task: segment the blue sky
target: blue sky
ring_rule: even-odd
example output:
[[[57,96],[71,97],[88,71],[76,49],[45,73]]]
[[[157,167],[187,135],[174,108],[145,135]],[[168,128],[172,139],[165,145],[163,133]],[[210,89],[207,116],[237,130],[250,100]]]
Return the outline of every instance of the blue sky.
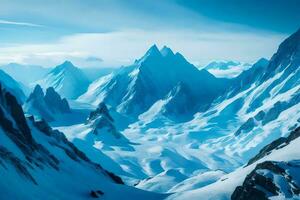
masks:
[[[55,65],[66,59],[72,60],[78,65],[85,67],[90,66],[118,66],[131,63],[134,59],[140,57],[154,42],[159,46],[167,45],[176,51],[182,52],[188,60],[196,64],[203,65],[211,60],[237,60],[245,62],[253,62],[261,57],[270,57],[276,50],[279,43],[286,37],[300,27],[300,14],[296,11],[300,4],[300,0],[202,0],[68,0],[14,0],[1,0],[0,13],[0,63],[17,62],[50,66]]]

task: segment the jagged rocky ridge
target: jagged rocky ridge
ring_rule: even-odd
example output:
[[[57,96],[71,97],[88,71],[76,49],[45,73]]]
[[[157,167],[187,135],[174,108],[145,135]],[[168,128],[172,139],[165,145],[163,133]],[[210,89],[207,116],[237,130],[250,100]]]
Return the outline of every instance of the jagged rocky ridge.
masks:
[[[55,119],[55,115],[70,113],[71,111],[70,107],[66,98],[62,99],[58,93],[51,87],[47,89],[45,95],[40,85],[36,85],[36,86],[26,101],[23,107],[24,107],[25,112],[42,118],[46,120],[47,121],[54,121]]]
[[[292,141],[297,138],[300,137],[300,127],[299,127],[293,131],[286,137],[281,137],[275,140],[269,144],[267,145],[259,151],[259,153],[249,160],[248,164],[246,165],[249,165],[253,163],[267,155],[271,153],[272,151],[273,150],[285,147],[287,145]]]
[[[117,108],[119,112],[136,116],[145,112],[149,109],[156,103],[160,101],[166,102],[163,114],[168,115],[177,115],[192,114],[198,110],[205,110],[213,100],[217,96],[225,89],[228,84],[228,80],[222,79],[218,79],[205,70],[199,70],[191,64],[179,53],[174,54],[170,48],[165,47],[160,50],[154,44],[146,53],[143,57],[135,61],[133,65],[125,67],[92,83],[86,93],[79,98],[80,101],[89,102],[96,105],[103,101],[109,105]],[[181,109],[182,105],[187,103],[191,106],[187,109]],[[173,93],[175,93],[171,101],[168,100]],[[182,95],[175,95],[178,91]],[[183,99],[178,96],[187,96]],[[169,80],[166,81],[166,76]]]
[[[277,52],[272,57],[269,63],[263,60],[260,61],[249,70],[245,72],[241,75],[241,80],[245,80],[247,81],[244,85],[243,91],[246,91],[254,82],[257,87],[262,86],[269,82],[276,77],[278,77],[269,84],[263,91],[259,91],[249,105],[248,109],[246,110],[246,115],[252,112],[256,113],[256,115],[248,118],[246,122],[237,130],[236,135],[238,135],[242,132],[247,133],[257,127],[261,124],[263,126],[272,121],[277,119],[280,114],[299,103],[300,99],[299,81],[300,73],[299,67],[300,63],[300,29],[283,42],[279,47]],[[271,98],[275,99],[268,107],[263,105],[266,99]],[[236,88],[230,95],[236,94]],[[266,67],[255,66],[258,64]],[[248,84],[247,84],[248,80],[250,80]]]
[[[125,186],[118,186],[118,184],[123,184],[123,181],[115,175],[105,170],[98,164],[91,162],[87,156],[70,142],[66,138],[63,133],[53,129],[44,121],[36,121],[33,117],[25,118],[22,108],[18,103],[15,97],[8,92],[0,84],[0,136],[1,140],[0,149],[0,171],[1,179],[0,181],[1,199],[38,199],[42,198],[49,199],[88,199],[93,190],[102,191],[101,195],[105,195],[107,199],[118,199],[122,194],[122,198],[129,199],[135,198],[158,199],[162,199],[161,195],[146,192]]]
[[[245,179],[242,186],[238,186],[233,193],[231,197],[232,200],[249,200],[253,199],[258,200],[266,200],[270,198],[270,197],[281,196],[284,198],[292,198],[299,197],[300,191],[300,180],[299,176],[300,166],[300,160],[292,160],[287,162],[266,161],[257,164],[255,168]],[[268,145],[263,148],[256,156],[249,160],[247,166],[258,161],[264,157],[272,153],[273,150],[277,150],[289,145],[289,143],[296,139],[300,136],[300,127],[291,132],[288,137],[282,137],[274,141]]]
[[[258,164],[255,168],[246,178],[242,186],[238,186],[235,190],[231,197],[232,200],[267,200],[271,197],[280,196],[286,199],[299,197],[300,191],[300,181],[298,173],[300,169],[300,160],[294,160],[289,162],[284,162],[266,161]]]
[[[298,129],[288,137],[289,130],[299,127],[300,117],[299,97],[300,91],[299,76],[300,78],[300,29],[281,44],[276,52],[269,61],[262,59],[257,62],[254,66],[237,77],[233,80],[232,84],[224,94],[217,98],[207,112],[196,114],[194,119],[190,122],[185,124],[185,128],[189,128],[194,129],[192,133],[188,132],[195,141],[192,147],[204,151],[207,149],[208,153],[211,157],[218,156],[225,156],[221,159],[216,159],[213,161],[230,161],[234,160],[233,164],[225,166],[217,165],[222,169],[229,169],[230,173],[224,176],[214,183],[201,188],[194,188],[189,191],[173,195],[171,199],[197,199],[201,198],[214,199],[230,199],[232,193],[238,185],[243,185],[243,181],[249,186],[252,175],[246,182],[245,176],[255,170],[256,165],[267,161],[271,161],[272,165],[284,166],[293,165],[293,169],[298,169],[299,151],[296,150],[299,145]],[[278,196],[274,195],[274,199],[299,198],[296,193],[292,193],[287,192],[278,186]],[[287,182],[285,174],[273,174],[285,182]],[[300,183],[295,173],[293,177],[294,181]],[[237,163],[236,167],[229,168]],[[181,137],[187,140],[188,137]],[[270,198],[267,194],[265,198]],[[292,195],[296,196],[294,197],[288,197]],[[247,166],[240,167],[247,164]]]
[[[128,139],[119,132],[116,127],[114,123],[114,120],[109,112],[109,110],[104,102],[101,102],[95,110],[91,112],[86,122],[86,126],[87,124],[92,129],[91,133],[96,136],[95,137],[97,141],[101,141],[106,144],[116,145],[120,145],[129,143]]]

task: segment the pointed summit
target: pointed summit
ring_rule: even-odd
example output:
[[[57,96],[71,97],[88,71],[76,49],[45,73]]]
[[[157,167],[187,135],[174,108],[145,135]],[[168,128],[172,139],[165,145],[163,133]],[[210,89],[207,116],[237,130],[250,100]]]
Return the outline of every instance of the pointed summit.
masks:
[[[24,105],[24,109],[26,113],[34,115],[42,118],[46,120],[47,121],[51,121],[55,120],[55,114],[61,114],[70,113],[70,108],[68,103],[66,99],[61,99],[60,95],[51,87],[47,89],[45,95],[40,85],[36,85],[33,91],[30,95],[29,97]]]
[[[160,52],[164,57],[169,56],[174,56],[174,52],[168,47],[167,46],[163,46],[163,47],[160,51]]]
[[[159,53],[159,50],[156,44],[153,44],[148,50],[146,53],[146,54],[149,53]]]
[[[143,57],[139,60],[137,61],[144,61],[149,58],[154,58],[161,57],[161,54],[157,46],[155,44],[151,46],[147,51]]]
[[[65,61],[61,64],[56,67],[56,68],[60,70],[65,69],[73,69],[78,67],[75,67],[71,61],[65,60],[67,61]]]
[[[88,121],[90,121],[94,120],[100,116],[104,116],[110,120],[112,122],[114,121],[110,114],[108,109],[105,103],[103,102],[101,102],[98,106],[96,110],[91,112],[88,118]]]
[[[69,65],[73,66],[72,62],[68,60],[65,61],[61,64],[63,65],[67,66],[65,65]]]
[[[38,84],[37,84],[34,89],[33,91],[28,98],[26,102],[30,101],[31,99],[36,98],[40,99],[44,97],[44,93],[40,85]]]
[[[42,95],[43,97],[44,94],[42,89],[40,85],[36,85],[33,91],[33,94],[40,95]]]
[[[52,87],[56,91],[63,97],[71,99],[75,99],[76,98],[85,92],[90,82],[84,73],[81,69],[75,66],[69,61],[66,61],[60,65],[57,66],[53,69],[44,77],[39,81],[36,82],[42,86],[42,88],[47,88]]]

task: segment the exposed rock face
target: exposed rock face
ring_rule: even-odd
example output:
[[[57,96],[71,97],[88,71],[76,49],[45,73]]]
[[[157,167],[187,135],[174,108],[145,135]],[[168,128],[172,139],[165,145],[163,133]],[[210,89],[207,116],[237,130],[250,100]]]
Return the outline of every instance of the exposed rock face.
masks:
[[[98,198],[103,195],[104,195],[104,192],[100,191],[102,190],[93,191],[93,189],[90,193],[90,196],[93,198]]]
[[[9,163],[14,166],[18,173],[22,175],[26,178],[31,181],[35,184],[37,185],[37,183],[36,181],[25,166],[26,166],[26,163],[22,161],[11,152],[7,149],[4,147],[0,145],[0,157],[2,160],[0,160],[0,165],[4,168],[6,169],[6,165],[1,161],[3,160]]]
[[[251,199],[266,200],[270,197],[278,196],[279,195],[285,198],[292,198],[300,195],[300,179],[299,175],[300,167],[300,160],[292,160],[287,162],[267,161],[257,164],[255,168],[245,179],[242,186],[238,186],[235,190],[231,197],[232,200],[246,200]],[[280,149],[286,146],[291,142],[300,136],[300,127],[299,127],[292,131],[288,137],[283,137],[279,138],[266,146],[255,156],[248,162],[247,166],[252,164],[264,157],[268,155],[274,150]]]
[[[29,119],[33,125],[34,126],[44,134],[50,137],[52,137],[57,141],[55,142],[51,142],[51,144],[56,146],[60,148],[65,151],[66,154],[72,159],[76,161],[79,161],[80,159],[85,161],[90,162],[89,158],[82,152],[75,147],[73,143],[69,142],[63,133],[57,130],[53,130],[44,120],[39,121],[35,121],[33,117],[30,117]]]
[[[0,167],[7,168],[8,165],[12,165],[18,173],[35,184],[39,184],[37,180],[31,172],[38,169],[43,170],[51,168],[58,172],[62,163],[59,158],[63,157],[63,154],[54,155],[57,153],[57,149],[63,150],[66,156],[75,162],[80,163],[86,166],[90,166],[92,170],[99,171],[96,173],[101,173],[107,177],[112,181],[119,184],[123,184],[122,179],[111,173],[105,170],[98,164],[91,162],[87,156],[66,139],[65,135],[57,130],[53,130],[44,120],[39,121],[35,121],[33,117],[25,118],[22,108],[17,102],[16,98],[5,90],[0,83],[0,132],[5,134],[4,139],[10,141],[1,141],[0,150]],[[40,88],[35,89],[37,95],[40,95]],[[46,141],[44,144],[50,145],[50,147],[37,143]],[[23,157],[15,153],[21,150]],[[37,142],[33,135],[42,140]],[[51,152],[48,148],[56,148],[56,150]],[[11,143],[16,147],[13,149],[9,149],[8,147],[12,148]],[[11,145],[7,145],[8,142]]]
[[[176,107],[176,111],[181,111],[182,102],[186,99],[193,99],[189,104],[195,104],[188,108],[188,113],[194,113],[198,110],[192,110],[192,108],[197,108],[200,110],[205,110],[217,96],[221,94],[229,84],[228,79],[220,79],[216,78],[206,70],[200,70],[190,63],[179,53],[173,53],[170,48],[165,47],[160,51],[155,44],[145,53],[145,55],[137,60],[130,66],[124,67],[117,71],[92,83],[89,87],[88,91],[78,99],[96,105],[104,101],[109,105],[116,108],[119,112],[133,116],[137,116],[149,110],[153,104],[160,100],[165,98],[170,93],[174,93],[178,84],[184,85],[185,89],[181,88],[179,92],[187,96],[182,99],[176,96],[177,100],[172,101],[170,107]]]
[[[300,91],[297,91],[292,97],[292,98],[287,101],[277,101],[271,108],[264,111],[260,111],[254,118],[250,118],[243,124],[241,126],[235,133],[236,137],[242,133],[247,133],[251,131],[255,127],[259,125],[263,126],[269,123],[274,120],[276,120],[281,113],[286,110],[299,103],[300,101]]]
[[[242,133],[240,132],[246,133],[251,131],[256,124],[255,120],[253,118],[249,118],[235,133],[236,137],[237,136],[240,134]]]
[[[266,200],[272,197],[280,195],[286,198],[292,198],[295,196],[299,196],[300,191],[299,176],[297,176],[297,172],[299,172],[300,168],[300,163],[299,159],[294,161],[286,162],[282,162],[266,161],[257,165],[255,169],[247,176],[242,186],[238,186],[235,190],[231,197],[232,200]]]
[[[93,133],[97,135],[99,130],[101,129],[105,129],[109,132],[116,136],[118,139],[120,136],[114,124],[114,119],[112,118],[106,105],[102,102],[103,103],[100,103],[96,110],[91,112],[87,120],[87,123],[90,123],[93,129]]]
[[[42,89],[38,84],[34,89],[33,91],[30,95],[23,107],[26,112],[27,113],[35,115],[40,117],[48,121],[54,121],[55,119],[55,115],[58,114],[70,113],[71,111],[68,103],[66,99],[64,98],[62,99],[58,93],[51,87],[46,90],[46,94],[45,95]]]
[[[293,140],[299,137],[300,137],[300,127],[298,127],[298,128],[291,132],[289,136],[287,137],[281,137],[269,144],[262,149],[260,151],[257,155],[250,159],[247,165],[249,165],[253,163],[267,155],[271,153],[271,151],[277,149],[282,148],[287,145]]]
[[[6,135],[13,141],[22,152],[25,156],[28,162],[37,166],[41,166],[47,164],[53,167],[54,169],[58,169],[58,160],[52,155],[42,146],[36,143],[31,134],[31,131],[28,125],[26,120],[21,106],[17,102],[16,98],[12,95],[4,90],[0,84],[0,126],[3,130]],[[20,160],[19,162],[11,152],[10,156],[7,150],[2,146],[2,153],[8,155],[4,158],[14,161],[13,164],[19,163],[18,165],[14,165],[19,171],[22,165]],[[26,172],[26,167],[24,166],[22,170],[24,172]],[[25,177],[30,177],[29,174]]]
[[[130,142],[123,134],[119,132],[115,125],[115,122],[110,113],[108,108],[104,102],[103,102],[98,105],[98,106],[96,110],[91,112],[86,122],[86,124],[90,129],[91,127],[91,131],[89,135],[92,139],[93,140],[97,142],[101,142],[104,146],[120,146],[132,149],[133,148],[128,146]]]
[[[51,87],[49,87],[46,91],[46,93],[44,97],[44,99],[47,105],[49,105],[52,110],[55,110],[59,112],[70,112],[70,108],[68,103],[66,99],[67,98],[61,98],[59,94]]]
[[[96,120],[95,119],[100,116],[104,116],[108,118],[109,120],[113,122],[114,121],[112,117],[110,115],[107,107],[105,103],[103,102],[101,102],[98,106],[96,110],[91,112],[88,118],[88,121]]]

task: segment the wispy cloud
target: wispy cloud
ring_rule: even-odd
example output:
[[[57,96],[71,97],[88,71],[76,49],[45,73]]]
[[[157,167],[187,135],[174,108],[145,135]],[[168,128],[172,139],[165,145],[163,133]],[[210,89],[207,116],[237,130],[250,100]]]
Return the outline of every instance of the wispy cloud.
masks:
[[[220,32],[218,33],[200,33],[196,31],[179,30],[175,31],[155,31],[133,30],[124,31],[109,33],[94,33],[70,35],[62,38],[54,42],[34,44],[23,44],[6,47],[0,47],[0,55],[1,53],[0,63],[17,62],[32,64],[38,64],[46,66],[53,66],[67,59],[73,61],[78,65],[84,67],[90,64],[86,59],[90,57],[102,58],[103,62],[96,62],[100,66],[119,66],[132,63],[135,59],[141,57],[150,46],[155,43],[159,46],[168,45],[175,51],[181,52],[190,62],[194,63],[205,64],[212,60],[236,60],[244,62],[254,62],[260,58],[265,57],[269,58],[276,50],[278,45],[286,36],[281,34],[269,34],[267,38],[264,34]]]
[[[22,26],[33,27],[43,27],[43,25],[31,23],[23,22],[10,21],[6,20],[1,20],[0,18],[0,26],[1,24],[8,25]]]

